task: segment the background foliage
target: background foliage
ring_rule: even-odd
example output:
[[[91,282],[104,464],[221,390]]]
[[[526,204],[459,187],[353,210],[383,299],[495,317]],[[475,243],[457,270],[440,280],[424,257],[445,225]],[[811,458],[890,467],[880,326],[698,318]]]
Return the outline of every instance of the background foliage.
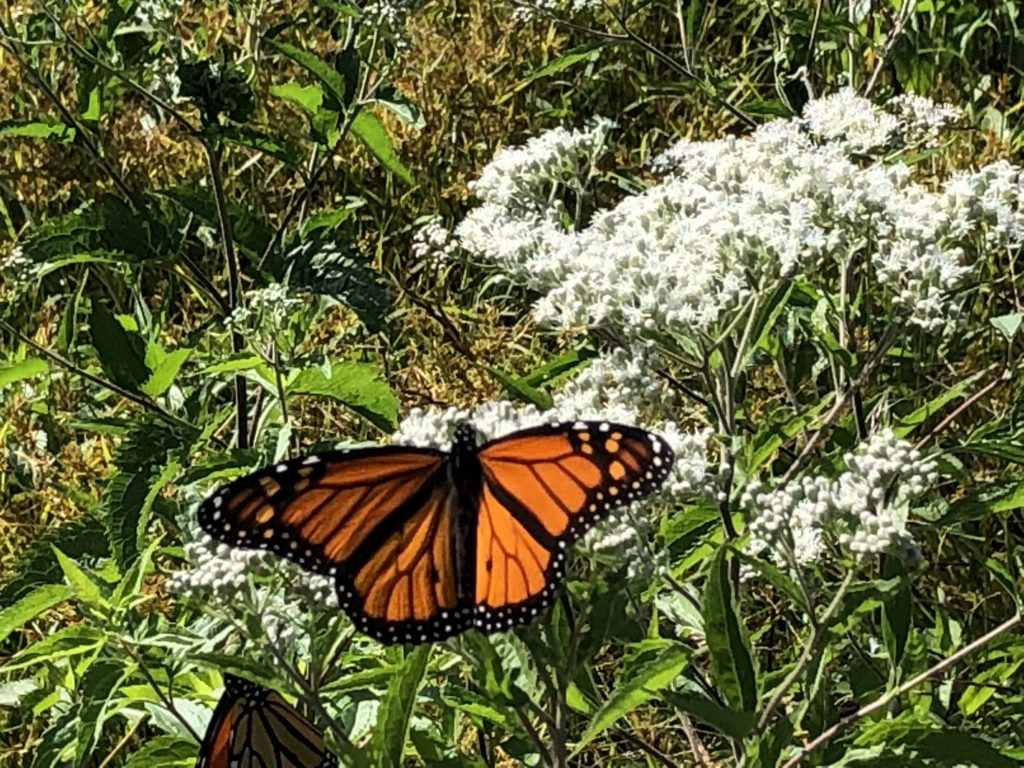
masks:
[[[715,508],[699,503],[665,511],[651,546],[668,553],[684,619],[667,625],[651,607],[658,585],[646,593],[616,578],[621,562],[607,552],[580,553],[566,599],[539,625],[489,639],[472,634],[439,648],[387,649],[352,635],[344,618],[312,609],[303,614],[301,664],[272,641],[226,656],[226,642],[261,633],[168,593],[165,578],[183,566],[196,503],[218,481],[287,453],[387,436],[410,407],[533,398],[554,377],[605,342],[538,330],[529,318],[530,293],[485,264],[416,258],[414,234],[432,216],[456,223],[472,204],[468,184],[497,150],[552,128],[606,115],[619,123],[590,205],[606,206],[643,183],[646,161],[677,139],[739,135],[845,83],[879,100],[912,91],[958,105],[966,114],[961,137],[915,167],[933,176],[1020,153],[1024,34],[1015,2],[622,2],[517,18],[509,5],[462,0],[368,7],[329,0],[270,3],[25,2],[0,10],[0,212],[3,450],[0,454],[0,763],[16,767],[190,765],[219,685],[220,668],[278,687],[311,707],[338,755],[353,765],[777,765],[784,750],[841,723],[845,732],[807,759],[821,765],[1017,765],[1024,757],[1019,632],[1005,634],[871,713],[856,712],[1017,614],[1020,589],[1021,418],[1015,342],[1020,308],[1013,252],[981,265],[971,289],[974,329],[938,363],[926,344],[899,348],[908,365],[881,377],[873,397],[893,404],[903,426],[942,449],[947,478],[914,531],[931,567],[911,578],[883,560],[831,615],[828,642],[803,646],[805,617],[779,597],[793,589],[780,572],[738,600]],[[747,403],[759,446],[801,447],[811,420],[781,420],[772,391],[752,378]],[[803,671],[795,711],[754,724],[755,705],[798,666]],[[844,422],[822,451],[834,458],[857,426]],[[795,361],[804,385],[815,388],[810,361]],[[254,622],[263,608],[257,590],[247,597]],[[257,580],[265,588],[290,575],[271,571]]]

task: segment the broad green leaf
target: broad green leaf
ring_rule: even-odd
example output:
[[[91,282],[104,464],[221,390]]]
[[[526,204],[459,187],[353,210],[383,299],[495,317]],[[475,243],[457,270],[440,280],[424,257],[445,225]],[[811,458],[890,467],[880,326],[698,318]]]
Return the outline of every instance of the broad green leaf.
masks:
[[[746,712],[753,712],[757,702],[757,687],[750,646],[745,629],[739,619],[728,570],[728,546],[723,546],[715,553],[709,567],[703,602],[706,633],[713,679],[716,687],[733,710]]]
[[[426,127],[426,122],[419,107],[405,96],[392,87],[385,86],[378,89],[371,103],[378,104],[385,107],[398,116],[401,120],[415,129],[420,130]]]
[[[575,747],[573,754],[578,754],[583,748],[620,718],[658,695],[680,675],[690,661],[691,652],[682,645],[673,644],[666,648],[653,660],[643,665],[627,679],[618,683],[603,706],[596,713]]]
[[[381,162],[383,166],[398,176],[409,185],[414,185],[414,179],[411,173],[395,153],[391,139],[382,123],[369,111],[362,108],[351,123],[351,130],[371,151]]]
[[[944,528],[962,523],[985,518],[1004,512],[1024,508],[1024,481],[1010,479],[987,484],[973,489],[951,504],[946,514],[935,523],[937,527]]]
[[[347,87],[344,76],[328,63],[320,58],[315,54],[302,48],[264,36],[264,41],[293,60],[305,69],[324,85],[335,102],[334,106],[340,108],[347,107],[351,97],[346,93]]]
[[[0,388],[20,380],[45,373],[49,370],[49,366],[48,362],[40,358],[29,358],[10,365],[0,367]]]
[[[12,632],[50,608],[68,599],[74,593],[71,588],[62,584],[50,584],[37,587],[11,605],[0,612],[0,643]]]
[[[62,628],[38,641],[14,656],[4,666],[5,673],[40,663],[83,654],[99,648],[105,641],[105,634],[100,630],[89,626],[73,625]]]
[[[53,545],[52,549],[68,583],[74,591],[76,597],[90,607],[99,608],[106,606],[108,602],[103,598],[100,588],[84,571],[74,559],[68,557],[57,547]]]
[[[66,144],[71,143],[75,139],[76,132],[73,126],[60,122],[19,121],[14,120],[0,121],[0,137],[6,136],[24,138],[37,138],[55,141]]]
[[[1020,313],[1015,313],[991,318],[989,322],[1004,336],[1007,341],[1012,341],[1024,320],[1024,314]]]
[[[141,388],[144,393],[154,398],[160,396],[170,388],[181,367],[193,351],[191,348],[183,347],[167,352],[156,342],[151,341],[147,346],[145,361],[147,368],[152,372]]]
[[[105,372],[114,383],[131,390],[138,391],[143,383],[149,378],[150,372],[145,363],[145,342],[135,333],[127,331],[124,327],[103,305],[99,300],[93,299],[90,323],[92,342],[97,351],[100,362]]]
[[[393,430],[397,422],[399,403],[388,384],[380,376],[378,369],[370,364],[346,361],[337,361],[331,364],[329,376],[319,367],[305,369],[292,378],[286,389],[292,394],[323,395],[332,397],[384,430]]]
[[[706,696],[696,693],[665,690],[660,693],[661,697],[678,709],[689,714],[738,742],[742,741],[753,729],[755,722],[753,713],[735,711],[714,701]]]
[[[270,89],[272,94],[296,104],[310,115],[315,115],[320,111],[325,95],[323,89],[316,85],[303,86],[293,80],[285,83],[272,85]]]
[[[230,373],[255,369],[264,364],[264,360],[260,356],[246,353],[241,353],[231,356],[221,362],[213,364],[202,369],[199,373],[203,375]]]
[[[382,700],[377,722],[373,735],[373,751],[375,758],[373,765],[383,768],[400,768],[403,764],[404,745],[417,694],[422,682],[432,648],[430,644],[418,646],[406,655],[404,664],[395,674]]]

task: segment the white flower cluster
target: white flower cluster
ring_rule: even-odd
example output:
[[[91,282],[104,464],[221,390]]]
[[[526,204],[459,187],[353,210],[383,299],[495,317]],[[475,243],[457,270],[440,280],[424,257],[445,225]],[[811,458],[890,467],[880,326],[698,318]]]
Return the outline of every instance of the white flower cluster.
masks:
[[[673,400],[664,383],[646,373],[652,363],[650,354],[637,347],[630,350],[619,350],[597,359],[577,374],[553,399],[552,409],[542,411],[531,405],[516,406],[506,401],[492,401],[471,409],[412,409],[393,436],[394,443],[449,449],[456,424],[467,419],[481,432],[485,440],[492,440],[512,432],[557,421],[593,420],[632,424],[648,424],[669,443],[676,455],[672,472],[662,488],[661,496],[675,499],[709,491],[707,445],[711,432],[708,428],[687,431],[664,417]]]
[[[701,142],[681,141],[652,164],[665,175],[662,181],[583,222],[569,222],[557,199],[543,192],[555,181],[567,185],[566,175],[605,140],[602,130],[585,135],[557,129],[517,149],[500,151],[473,188],[483,201],[456,229],[463,247],[543,294],[534,310],[539,321],[564,328],[611,327],[635,339],[656,331],[690,339],[732,319],[731,311],[755,292],[770,290],[779,279],[830,274],[856,256],[874,271],[896,314],[932,332],[957,319],[948,297],[962,282],[992,220],[1015,223],[1001,229],[1016,234],[1021,215],[1019,179],[1008,185],[1018,192],[992,196],[993,174],[984,169],[937,191],[916,182],[904,164],[855,161],[849,154],[896,135],[926,132],[953,119],[945,106],[928,113],[921,99],[904,100],[900,117],[874,108],[868,101],[846,94],[839,100],[808,105],[806,119],[771,121],[747,137]]]
[[[265,288],[256,290],[246,294],[246,303],[236,307],[226,319],[226,325],[230,328],[246,331],[251,331],[250,323],[255,317],[263,327],[274,329],[280,328],[290,313],[302,303],[299,299],[289,294],[286,286],[279,283],[272,283]]]
[[[333,584],[330,579],[308,572],[277,556],[265,551],[234,548],[216,541],[201,532],[195,540],[185,545],[186,554],[193,564],[192,568],[175,572],[168,577],[167,588],[172,593],[212,600],[225,607],[233,606],[239,593],[253,589],[253,578],[275,578],[284,582],[290,596],[299,598],[308,605],[321,607],[326,610],[337,610],[338,604]]]
[[[415,232],[410,250],[413,257],[417,262],[429,262],[434,268],[440,268],[450,261],[459,248],[458,241],[443,224],[440,217],[434,217]]]
[[[395,41],[399,48],[404,48],[408,45],[408,41],[402,33],[409,15],[420,4],[420,0],[380,0],[367,4],[362,11],[363,20],[366,24],[385,28],[399,34]]]
[[[751,515],[749,549],[753,554],[766,555],[779,566],[802,565],[816,561],[822,556],[827,537],[831,535],[837,545],[856,558],[887,552],[904,555],[916,553],[906,525],[910,502],[937,481],[936,464],[926,460],[909,443],[895,437],[890,430],[882,430],[843,458],[848,470],[833,481],[819,476],[806,476],[784,487],[769,490],[753,485],[744,492],[741,502]]]
[[[36,274],[37,266],[32,259],[25,255],[24,250],[18,245],[8,251],[6,255],[0,257],[0,281],[8,287],[15,287],[24,285],[32,281]]]
[[[516,2],[512,17],[518,21],[527,21],[539,18],[557,16],[561,18],[572,17],[590,11],[602,8],[605,0],[527,0],[523,2]]]

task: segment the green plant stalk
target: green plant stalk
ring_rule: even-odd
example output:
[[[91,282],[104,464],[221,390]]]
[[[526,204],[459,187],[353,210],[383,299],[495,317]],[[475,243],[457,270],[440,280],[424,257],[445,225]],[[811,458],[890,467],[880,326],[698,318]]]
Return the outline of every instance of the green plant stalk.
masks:
[[[759,716],[755,732],[761,734],[767,729],[783,698],[802,675],[808,664],[820,647],[827,634],[823,629],[838,609],[842,601],[853,582],[856,572],[852,567],[847,573],[838,590],[822,615],[812,627],[811,636],[805,644],[800,656],[793,668],[783,681],[778,686]]]

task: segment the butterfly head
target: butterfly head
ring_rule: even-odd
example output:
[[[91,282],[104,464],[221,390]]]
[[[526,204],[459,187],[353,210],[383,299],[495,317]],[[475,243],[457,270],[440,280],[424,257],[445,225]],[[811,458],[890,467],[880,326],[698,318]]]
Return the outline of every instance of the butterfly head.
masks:
[[[475,452],[479,445],[480,433],[470,421],[462,420],[457,423],[453,437],[453,451],[460,450],[469,450]]]

